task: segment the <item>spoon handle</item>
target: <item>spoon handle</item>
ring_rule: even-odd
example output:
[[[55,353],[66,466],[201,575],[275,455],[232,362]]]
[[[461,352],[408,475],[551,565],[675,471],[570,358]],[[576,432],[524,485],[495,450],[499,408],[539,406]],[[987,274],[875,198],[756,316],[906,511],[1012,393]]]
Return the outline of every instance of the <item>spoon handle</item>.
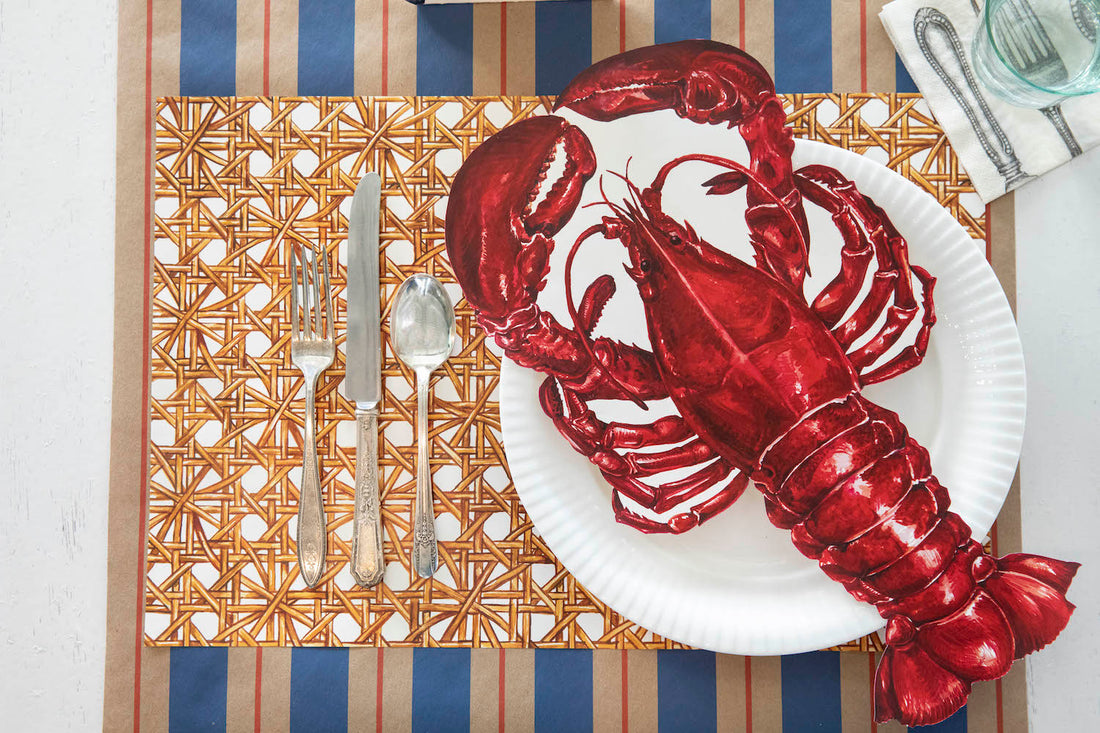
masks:
[[[429,462],[428,421],[428,388],[431,372],[417,374],[417,399],[418,407],[417,430],[418,459],[417,464],[417,489],[415,507],[413,542],[413,567],[418,575],[423,578],[431,577],[437,568],[438,556],[435,529],[435,522]]]

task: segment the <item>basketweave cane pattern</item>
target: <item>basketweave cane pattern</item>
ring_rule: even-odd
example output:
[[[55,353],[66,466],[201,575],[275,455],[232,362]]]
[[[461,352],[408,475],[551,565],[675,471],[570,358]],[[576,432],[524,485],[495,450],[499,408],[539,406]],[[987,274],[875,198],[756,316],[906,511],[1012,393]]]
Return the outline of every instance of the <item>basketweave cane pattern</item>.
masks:
[[[497,406],[500,351],[483,337],[454,280],[445,254],[443,218],[450,180],[469,151],[509,122],[548,111],[549,98],[170,98],[157,101],[148,528],[144,633],[148,645],[329,645],[674,648],[682,646],[634,625],[590,595],[557,561],[527,517],[508,475]],[[370,590],[356,586],[345,561],[350,552],[355,440],[353,410],[342,394],[346,217],[355,185],[366,170],[379,171],[383,184],[382,287],[387,305],[406,276],[427,271],[444,281],[455,301],[462,348],[439,372],[429,413],[441,567],[433,581],[410,580],[411,520],[415,489],[414,380],[390,352],[383,309],[384,393],[380,423],[380,461],[387,568],[384,584]],[[984,235],[984,210],[919,96],[797,95],[786,98],[795,133],[870,155],[908,176],[943,202],[977,239]],[[298,573],[293,537],[301,471],[304,403],[301,374],[289,363],[290,254],[303,245],[329,256],[336,308],[337,357],[318,385],[318,446],[329,531],[329,555],[323,582],[308,590]],[[837,648],[865,651],[879,646],[874,635]]]

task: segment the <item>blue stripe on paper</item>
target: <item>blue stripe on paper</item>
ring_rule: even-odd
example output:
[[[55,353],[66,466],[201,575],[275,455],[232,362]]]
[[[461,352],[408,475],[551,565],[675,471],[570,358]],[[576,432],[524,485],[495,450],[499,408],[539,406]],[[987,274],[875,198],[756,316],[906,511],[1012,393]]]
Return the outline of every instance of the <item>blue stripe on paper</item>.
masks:
[[[842,723],[841,710],[840,660],[838,652],[817,651],[803,654],[783,656],[781,660],[782,710],[783,731],[821,730],[826,731],[840,731]]]
[[[417,93],[421,95],[472,95],[473,81],[473,7],[469,4],[425,6],[417,9]]]
[[[658,654],[658,727],[661,733],[678,732],[691,733],[717,730],[716,655],[712,652],[697,650],[660,650]]]
[[[781,93],[832,92],[831,11],[831,0],[774,0],[774,53],[776,90]]]
[[[968,728],[967,713],[967,708],[964,706],[948,718],[935,725],[910,727],[908,730],[923,733],[967,733]]]
[[[201,96],[232,95],[236,92],[236,0],[181,0],[180,67],[180,94]]]
[[[535,12],[536,20],[535,57],[536,95],[558,95],[572,78],[591,64],[592,34],[591,7],[589,2],[541,2],[536,4]]]
[[[332,648],[300,647],[291,651],[290,707],[289,726],[291,733],[346,733],[348,714],[348,649]]]
[[[900,57],[895,53],[896,77],[896,92],[901,93],[911,92],[914,93],[918,92],[918,88],[906,68]]]
[[[696,38],[710,39],[711,33],[711,0],[654,0],[654,31],[656,44]]]
[[[353,95],[355,0],[299,0],[298,11],[298,93],[304,95]]]
[[[178,647],[170,650],[168,723],[170,733],[182,733],[201,730],[224,731],[226,726],[228,647]]]
[[[536,733],[558,733],[562,731],[573,733],[591,732],[593,728],[593,691],[592,654],[590,650],[562,650],[536,649],[535,654],[535,689],[534,712]]]
[[[470,675],[471,653],[469,648],[415,648],[413,654],[412,704],[412,732],[417,733],[468,733],[470,724]]]

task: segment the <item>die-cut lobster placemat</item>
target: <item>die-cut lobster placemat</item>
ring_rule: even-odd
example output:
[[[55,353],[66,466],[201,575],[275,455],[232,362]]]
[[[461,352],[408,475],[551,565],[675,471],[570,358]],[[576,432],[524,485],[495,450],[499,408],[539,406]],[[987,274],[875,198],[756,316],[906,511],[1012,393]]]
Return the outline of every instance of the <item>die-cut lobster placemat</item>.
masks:
[[[509,122],[548,111],[551,99],[531,97],[452,98],[166,98],[157,103],[149,497],[144,630],[147,645],[327,645],[675,648],[682,646],[638,627],[591,596],[557,561],[531,524],[509,479],[496,402],[501,352],[479,331],[451,273],[445,252],[443,218],[450,181],[469,151]],[[368,169],[381,174],[383,191],[381,288],[388,303],[406,276],[428,271],[446,283],[456,304],[462,348],[439,372],[429,412],[441,568],[431,582],[409,580],[412,505],[415,492],[414,380],[390,352],[383,310],[384,388],[379,441],[387,570],[384,584],[370,590],[357,587],[346,565],[351,543],[355,435],[353,409],[342,395],[346,218],[355,184]],[[794,135],[848,148],[889,166],[937,198],[979,242],[985,238],[986,212],[919,95],[805,94],[784,97]],[[318,448],[329,529],[329,554],[324,581],[310,590],[299,577],[293,540],[302,457],[304,391],[300,372],[290,363],[290,252],[300,243],[329,255],[336,306],[337,357],[321,379],[317,398]],[[874,634],[839,648],[865,651],[879,647]]]

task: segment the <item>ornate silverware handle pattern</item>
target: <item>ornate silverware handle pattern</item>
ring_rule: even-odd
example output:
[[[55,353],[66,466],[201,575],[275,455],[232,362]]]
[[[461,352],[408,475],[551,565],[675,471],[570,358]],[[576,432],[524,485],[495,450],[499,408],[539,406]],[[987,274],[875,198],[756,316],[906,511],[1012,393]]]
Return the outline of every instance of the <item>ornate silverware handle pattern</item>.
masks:
[[[979,91],[964,49],[952,23],[942,12],[932,7],[921,7],[914,16],[914,32],[919,46],[926,60],[947,87],[969,121],[983,149],[1006,182],[1006,190],[1013,188],[1031,177],[1024,171],[1007,136],[991,112],[984,98]],[[962,80],[947,70],[929,43],[933,33],[938,34],[945,43]]]
[[[316,383],[308,379],[305,382],[306,395],[305,434],[303,452],[303,469],[299,503],[297,542],[299,560],[302,576],[307,586],[315,587],[322,578],[327,549],[326,524],[316,447],[315,397]]]
[[[1061,137],[1072,157],[1076,157],[1082,154],[1082,150],[1074,134],[1065,119],[1060,104],[1056,104],[1040,109]]]
[[[355,504],[351,572],[359,585],[371,587],[381,582],[385,571],[382,528],[380,512],[380,497],[377,447],[378,443],[377,428],[378,409],[356,409],[357,440],[356,445]]]
[[[416,498],[414,514],[413,553],[413,567],[418,576],[424,578],[431,577],[437,568],[438,556],[429,458],[428,413],[428,387],[431,375],[427,373],[417,375],[418,408],[417,429],[417,445],[418,449]]]

